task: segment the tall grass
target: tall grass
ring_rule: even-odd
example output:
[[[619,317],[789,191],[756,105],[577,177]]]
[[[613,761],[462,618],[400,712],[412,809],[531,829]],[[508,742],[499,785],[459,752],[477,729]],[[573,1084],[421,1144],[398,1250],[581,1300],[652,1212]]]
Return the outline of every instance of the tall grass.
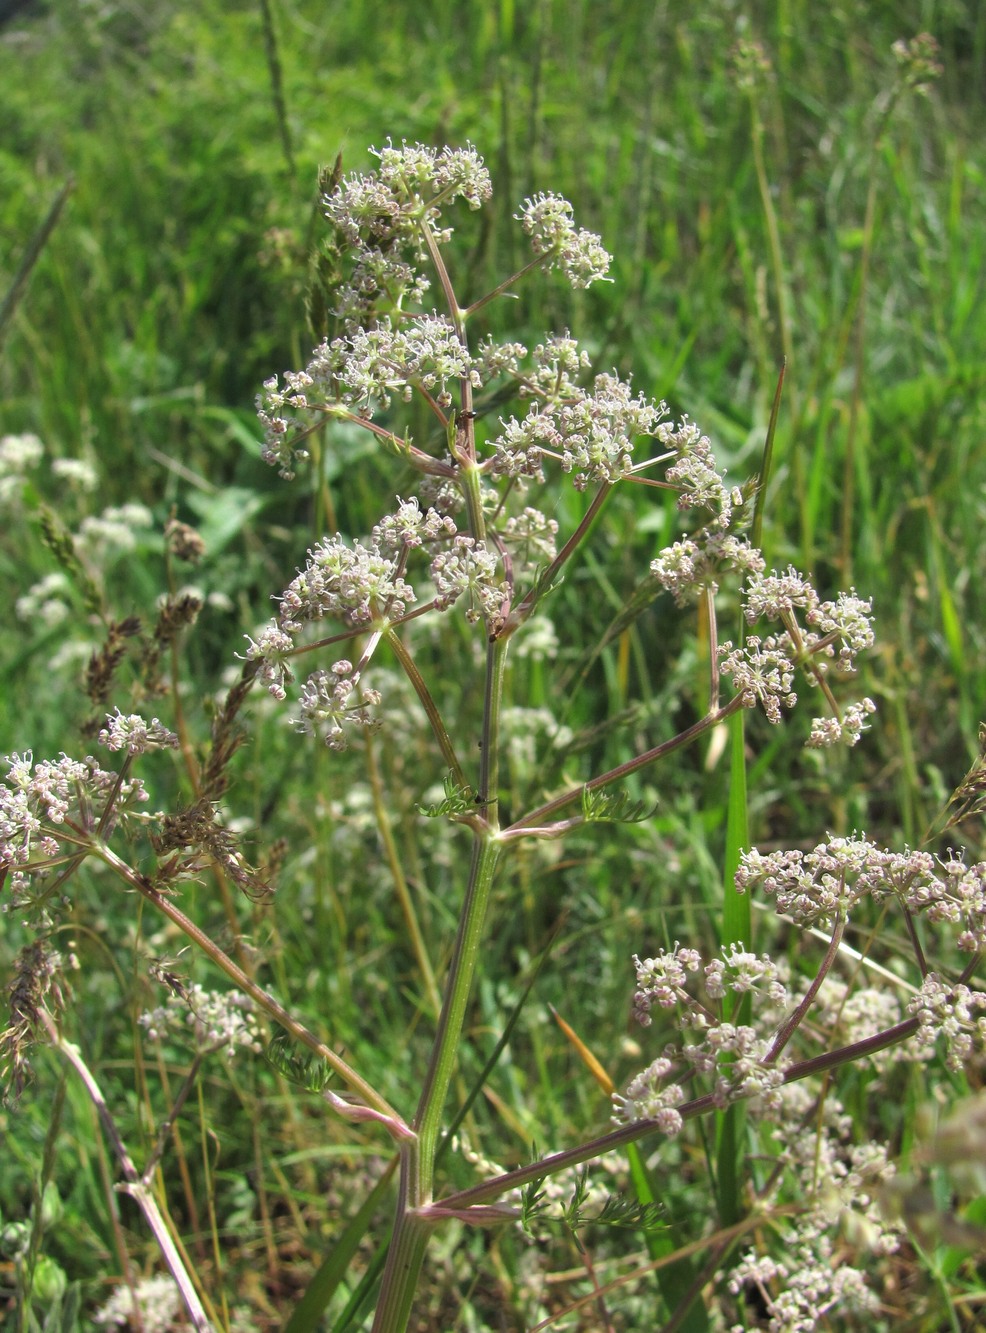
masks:
[[[277,487],[262,464],[252,401],[263,378],[307,358],[306,296],[320,234],[315,173],[341,150],[347,171],[365,167],[364,146],[385,138],[478,143],[498,182],[492,219],[466,234],[477,289],[518,257],[510,217],[526,194],[546,187],[566,194],[617,255],[613,287],[566,295],[546,279],[492,316],[495,332],[532,338],[567,323],[588,333],[595,358],[704,424],[737,482],[758,470],[781,356],[788,358],[763,541],[773,564],[803,563],[828,595],[846,578],[875,600],[882,649],[864,684],[880,703],[879,726],[850,760],[821,763],[753,718],[730,747],[689,754],[656,786],[634,778],[629,793],[657,807],[648,823],[523,854],[513,882],[492,885],[495,920],[466,1034],[457,1096],[483,1088],[463,1126],[474,1145],[499,1142],[511,1164],[572,1140],[577,1126],[605,1124],[608,1103],[546,1010],[551,1002],[620,1083],[639,1062],[622,1027],[632,983],[626,961],[642,942],[717,941],[723,929],[722,867],[745,841],[804,843],[864,826],[879,840],[917,844],[971,760],[986,701],[983,587],[986,188],[978,136],[986,93],[986,18],[977,5],[762,3],[738,17],[731,5],[557,3],[405,6],[370,4],[78,6],[59,2],[0,28],[0,288],[7,290],[49,209],[70,177],[76,183],[21,296],[0,357],[0,434],[36,431],[53,457],[90,460],[100,479],[95,497],[77,493],[43,467],[30,475],[0,539],[0,751],[80,749],[90,710],[77,685],[81,656],[50,666],[55,649],[102,641],[81,584],[70,589],[71,631],[17,615],[15,600],[56,564],[38,533],[42,501],[76,525],[86,510],[140,499],[157,521],[105,570],[105,606],[149,619],[167,578],[159,530],[173,508],[203,531],[209,552],[194,578],[214,600],[181,652],[191,744],[205,744],[212,696],[310,542],[332,529],[360,535],[377,519],[381,472],[356,432],[334,431],[310,480]],[[421,830],[411,773],[441,778],[441,763],[409,735],[381,736],[373,758],[392,793],[385,824],[360,773],[299,741],[258,708],[226,814],[250,825],[259,851],[283,838],[277,914],[225,903],[209,882],[190,889],[186,908],[208,929],[242,933],[241,949],[323,1034],[346,1033],[347,1055],[390,1100],[403,1099],[435,1002],[428,975],[444,973],[459,850],[436,820]],[[216,1290],[245,1291],[262,1327],[279,1327],[333,1244],[316,1293],[291,1326],[311,1328],[331,1295],[336,1328],[353,1293],[332,1265],[364,1234],[359,1179],[377,1180],[381,1142],[369,1130],[332,1137],[312,1100],[264,1070],[206,1082],[196,1114],[174,1133],[175,1218]],[[626,590],[672,530],[673,512],[649,497],[617,496],[590,560],[555,595],[552,613],[587,650],[560,665],[583,686],[565,719],[577,737],[551,768],[514,757],[508,783],[516,806],[589,756],[594,767],[624,762],[642,734],[663,740],[701,710],[701,664],[663,603],[627,618]],[[4,1119],[3,1220],[26,1218],[45,1178],[56,1179],[65,1206],[45,1245],[94,1306],[104,1277],[152,1263],[132,1216],[113,1194],[93,1114],[70,1080],[53,1117],[64,1138],[56,1163],[45,1162],[46,1106],[30,1097]],[[79,1029],[104,1080],[122,1089],[125,1131],[140,1142],[178,1068],[146,1068],[134,1019],[150,1001],[137,974],[135,925],[110,914],[95,876],[77,919]],[[525,1265],[515,1239],[471,1233],[437,1258],[424,1327],[488,1326]],[[923,28],[938,38],[944,74],[930,98],[903,95],[883,117],[894,73],[890,44]],[[907,1147],[922,1093],[915,1074],[895,1105],[871,1106],[860,1087],[857,1123]],[[955,1263],[911,1325],[963,1327],[954,1299],[969,1273]],[[550,938],[551,958],[507,1048],[496,1041]],[[508,692],[555,703],[542,663],[520,664]],[[770,65],[744,88],[732,54],[740,39],[759,40]],[[695,1207],[695,1186],[682,1174],[661,1187],[674,1220]],[[188,778],[178,770],[155,775],[160,803],[189,798]],[[448,707],[471,707],[464,674],[443,674]],[[576,1265],[575,1239],[543,1240],[562,1270]],[[155,953],[179,948],[176,936],[143,921]],[[580,499],[558,493],[556,518],[577,523]],[[438,667],[447,648],[422,636],[421,659]],[[472,1177],[450,1156],[451,1187],[466,1188]],[[58,1066],[40,1058],[39,1082],[54,1087]],[[8,917],[3,951],[20,942]],[[749,799],[736,801],[745,760]]]

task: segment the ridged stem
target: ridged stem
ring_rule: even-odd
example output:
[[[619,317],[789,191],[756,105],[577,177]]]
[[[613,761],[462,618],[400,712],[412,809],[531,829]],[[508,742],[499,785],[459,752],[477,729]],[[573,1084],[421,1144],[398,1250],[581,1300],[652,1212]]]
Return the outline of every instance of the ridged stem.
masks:
[[[402,1167],[397,1217],[373,1327],[374,1333],[403,1333],[407,1326],[428,1238],[435,1221],[422,1213],[433,1200],[435,1155],[440,1135],[446,1098],[458,1061],[458,1052],[483,937],[487,907],[501,848],[498,824],[498,740],[500,707],[508,644],[502,638],[488,644],[479,804],[486,817],[483,826],[475,828],[471,869],[435,1041],[413,1125],[415,1137],[401,1145]]]

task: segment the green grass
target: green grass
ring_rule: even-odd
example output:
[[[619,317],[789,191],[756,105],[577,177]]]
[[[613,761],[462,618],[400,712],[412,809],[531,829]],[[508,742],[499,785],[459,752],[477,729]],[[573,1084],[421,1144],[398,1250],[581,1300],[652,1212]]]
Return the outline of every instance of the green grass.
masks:
[[[746,721],[749,835],[759,844],[811,845],[829,830],[916,845],[971,760],[986,701],[985,543],[986,174],[980,142],[986,92],[986,15],[977,4],[758,4],[740,26],[731,5],[535,3],[523,6],[271,3],[284,116],[275,99],[261,5],[167,4],[95,9],[60,1],[0,29],[0,296],[65,182],[75,184],[0,346],[0,433],[36,432],[48,448],[0,532],[0,752],[86,753],[89,707],[78,687],[79,656],[53,669],[54,650],[103,638],[77,584],[68,629],[19,620],[14,602],[56,564],[38,534],[42,501],[75,527],[85,513],[139,499],[156,525],[103,571],[106,607],[150,620],[166,579],[160,532],[172,509],[204,532],[209,553],[193,580],[214,598],[180,651],[192,743],[205,746],[212,697],[312,544],[326,529],[362,535],[409,480],[344,429],[329,431],[320,475],[282,483],[261,462],[253,399],[267,375],[303,364],[314,341],[304,315],[310,253],[320,237],[315,172],[342,151],[346,171],[369,168],[366,147],[386,138],[475,144],[490,163],[496,196],[487,221],[463,224],[457,282],[480,293],[521,254],[512,212],[536,189],[563,192],[616,256],[612,284],[574,295],[546,276],[489,312],[491,330],[531,339],[568,324],[596,355],[704,426],[737,484],[757,472],[782,355],[789,356],[763,540],[771,563],[811,569],[826,596],[850,581],[876,604],[879,645],[864,682],[881,707],[873,731],[843,759],[803,751],[804,721],[776,733],[757,716]],[[714,945],[721,923],[730,787],[728,745],[714,762],[699,748],[628,785],[657,812],[641,826],[601,827],[520,853],[500,875],[455,1100],[468,1096],[546,940],[561,931],[518,1028],[466,1123],[474,1147],[512,1165],[606,1127],[609,1105],[547,1015],[553,1003],[620,1084],[641,1062],[624,1041],[634,953],[679,940]],[[223,813],[246,823],[257,858],[284,839],[276,908],[232,907],[266,983],[401,1108],[411,1101],[432,1030],[428,999],[394,891],[358,754],[339,759],[298,738],[258,702]],[[208,1288],[244,1295],[261,1328],[279,1328],[383,1168],[384,1139],[327,1121],[323,1105],[261,1068],[225,1076],[217,1065],[165,1162],[174,1216]],[[586,677],[565,718],[586,745],[535,771],[513,760],[509,801],[616,762],[680,729],[704,706],[691,626],[662,598],[588,660],[675,522],[669,506],[637,492],[613,497],[590,551],[548,605],[563,641],[562,678]],[[74,905],[75,1026],[135,1148],[162,1107],[161,1071],[144,1067],[135,1015],[158,1000],[137,965],[136,922],[93,874]],[[106,1189],[104,1154],[89,1105],[69,1078],[55,1173],[65,1211],[44,1242],[93,1309],[127,1247],[140,1271],[154,1260],[138,1218]],[[444,775],[440,758],[409,722],[378,739],[390,821],[433,968],[443,974],[461,895],[463,838],[416,811]],[[471,1292],[460,1327],[489,1328],[508,1296],[519,1321],[524,1247],[515,1235],[470,1231],[435,1254],[421,1327],[453,1328],[449,1291]],[[39,1056],[37,1089],[0,1117],[6,1163],[0,1184],[2,1220],[28,1217],[43,1157],[46,1099],[62,1073],[54,1056]],[[882,97],[895,77],[890,44],[926,28],[939,40],[944,74],[929,98],[903,95],[876,138]],[[466,732],[478,719],[468,637],[441,644],[422,626],[412,643]],[[908,1328],[972,1327],[946,1306],[970,1274],[924,1285]],[[660,1162],[670,1212],[686,1219],[702,1194],[675,1145]],[[762,41],[773,71],[751,94],[739,86],[730,52],[743,35]],[[507,701],[558,702],[560,691],[544,665],[516,664]],[[183,890],[183,907],[214,932],[231,925],[211,878]],[[76,495],[49,470],[51,458],[85,458],[100,477],[94,496]],[[906,1149],[920,1092],[911,1084],[879,1131]],[[187,774],[163,764],[148,777],[160,805],[190,798]],[[182,943],[144,915],[140,948],[167,957]],[[577,1248],[563,1236],[544,1243],[557,1269],[575,1268]],[[205,1201],[211,1195],[225,1229],[217,1274]],[[583,501],[559,490],[554,515],[570,528]],[[452,1153],[445,1164],[453,1189],[472,1184],[473,1171]],[[3,962],[21,941],[17,921],[4,917]],[[112,701],[129,709],[132,660]],[[854,1111],[862,1135],[875,1108],[863,1096]],[[982,832],[970,824],[961,833],[982,856]]]

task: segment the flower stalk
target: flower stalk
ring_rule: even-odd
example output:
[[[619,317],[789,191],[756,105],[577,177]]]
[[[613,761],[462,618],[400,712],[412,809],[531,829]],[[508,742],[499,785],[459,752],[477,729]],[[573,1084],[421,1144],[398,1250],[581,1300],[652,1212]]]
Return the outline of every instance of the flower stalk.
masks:
[[[514,1218],[513,1201],[492,1201],[659,1132],[672,1136],[697,1115],[743,1108],[747,1128],[760,1116],[816,1128],[815,1152],[788,1143],[776,1178],[797,1167],[814,1190],[822,1158],[856,1196],[888,1163],[854,1161],[793,1095],[799,1081],[910,1042],[923,1053],[942,1041],[952,1070],[986,1037],[986,995],[969,986],[986,946],[986,866],[880,849],[861,835],[830,839],[809,851],[746,852],[747,836],[728,835],[726,893],[760,890],[795,927],[822,932],[828,948],[810,981],[751,949],[743,898],[723,910],[720,954],[705,964],[696,949],[677,943],[635,963],[634,1015],[645,1028],[660,1016],[675,1038],[611,1102],[616,1129],[460,1192],[441,1195],[439,1150],[485,940],[492,889],[507,848],[524,839],[555,839],[592,821],[627,822],[648,816],[621,788],[635,776],[733,719],[731,811],[745,805],[743,710],[757,708],[777,726],[805,684],[826,714],[813,720],[807,746],[856,745],[876,707],[869,698],[841,704],[842,684],[874,641],[869,603],[851,591],[826,601],[796,568],[769,571],[759,545],[766,464],[751,524],[750,491],[728,484],[706,436],[686,417],[678,422],[613,372],[598,373],[569,331],[547,333],[535,347],[474,337],[473,321],[533,267],[558,271],[577,289],[604,278],[610,261],[596,236],[575,227],[570,204],[551,193],[528,198],[515,216],[534,250],[531,262],[470,304],[458,299],[445,252],[452,234],[443,214],[457,199],[476,209],[490,196],[488,173],[475,150],[386,144],[371,175],[335,178],[323,201],[342,259],[334,310],[339,335],[317,347],[305,369],[269,379],[258,402],[266,459],[290,479],[321,425],[362,428],[420,482],[420,494],[396,497],[368,534],[321,536],[278,599],[274,618],[249,641],[243,678],[222,708],[209,759],[193,762],[183,713],[178,736],[137,716],[110,715],[99,742],[124,756],[116,774],[64,756],[55,764],[12,755],[0,794],[0,886],[50,934],[65,883],[90,855],[170,922],[256,1006],[346,1086],[333,1092],[309,1057],[284,1064],[343,1118],[380,1126],[396,1144],[401,1181],[374,1324],[375,1333],[401,1333],[408,1328],[432,1230],[448,1218],[488,1227]],[[288,1011],[179,907],[177,886],[211,865],[248,892],[268,887],[247,867],[218,811],[234,716],[255,678],[279,703],[294,695],[296,729],[337,753],[363,742],[377,828],[435,1029],[413,1115],[402,1111]],[[659,743],[575,780],[535,749],[541,736],[573,766],[585,748],[546,706],[545,679],[559,640],[543,606],[575,561],[618,484],[643,484],[656,502],[673,497],[687,530],[644,569],[589,662],[663,593],[696,612],[706,664],[697,720]],[[381,645],[390,647],[405,692],[445,773],[445,800],[416,807],[470,833],[471,853],[446,977],[436,976],[419,923],[393,830],[375,730],[386,723]],[[864,898],[900,907],[920,978],[906,1002],[854,1017],[836,967],[850,921]],[[139,755],[155,747],[182,748],[196,797],[192,809],[158,817],[153,874],[137,870],[113,848],[114,833],[147,795],[134,773]],[[40,1024],[86,1079],[80,1062],[45,1018],[44,996],[58,994],[54,954],[42,940],[24,953],[3,1053],[17,1080],[24,1074],[26,1037]],[[446,644],[430,669],[418,625],[456,612],[474,632],[457,721],[442,708]],[[738,1217],[750,1193],[738,1173],[729,1190],[736,1227],[722,1233],[703,1271],[691,1275],[668,1328],[677,1326],[734,1239],[759,1223]],[[554,496],[542,511],[530,502],[552,467],[588,497],[573,531],[560,538]],[[934,968],[920,919],[956,927],[956,947],[971,958],[956,982]],[[533,806],[500,827],[501,775],[516,772],[523,729]],[[538,708],[515,709],[507,661],[530,655]],[[746,617],[739,643],[721,642],[718,618],[724,587]],[[146,1182],[124,1165],[124,1177],[172,1266]],[[800,1219],[799,1239],[834,1281],[821,1222]],[[415,400],[427,425],[417,440],[388,418]],[[780,1272],[746,1257],[736,1284],[765,1285]],[[195,1011],[180,977],[161,975],[177,997]],[[425,295],[434,282],[446,311],[429,313]],[[576,1236],[583,1186],[564,1220]],[[807,1045],[829,1022],[829,1050]],[[588,670],[584,655],[571,674],[576,692]],[[197,1328],[203,1315],[193,1292],[185,1298]],[[300,682],[294,674],[309,660],[322,663]],[[774,1222],[788,1211],[768,1202]]]

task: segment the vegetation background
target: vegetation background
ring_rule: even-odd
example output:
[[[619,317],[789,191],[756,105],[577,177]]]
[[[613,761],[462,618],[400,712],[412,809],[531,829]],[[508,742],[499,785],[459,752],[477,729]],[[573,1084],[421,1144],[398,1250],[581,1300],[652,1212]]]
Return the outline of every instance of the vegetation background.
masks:
[[[78,681],[107,611],[149,619],[167,582],[161,529],[172,512],[201,529],[209,552],[194,575],[207,607],[176,661],[192,743],[206,740],[211,702],[311,543],[325,532],[366,533],[403,480],[357,436],[332,426],[316,470],[285,484],[262,464],[253,398],[269,374],[302,366],[317,338],[318,166],[369,167],[366,147],[392,139],[477,145],[493,171],[494,207],[460,232],[461,285],[476,296],[517,265],[523,244],[511,214],[535,190],[562,192],[614,254],[613,282],[576,295],[541,277],[491,313],[492,330],[528,339],[568,325],[596,357],[702,424],[737,484],[756,472],[781,360],[788,365],[766,539],[768,560],[813,571],[823,596],[851,584],[875,602],[880,643],[864,685],[881,710],[862,746],[842,757],[803,751],[806,720],[776,731],[751,723],[751,832],[757,844],[813,845],[827,830],[917,846],[975,753],[977,722],[986,716],[986,398],[986,9],[974,0],[678,2],[554,0],[397,4],[393,0],[94,3],[53,0],[7,14],[0,28],[0,290],[6,290],[59,190],[74,184],[0,348],[0,434],[37,433],[47,460],[0,500],[0,752],[84,753],[90,708]],[[509,1165],[605,1125],[608,1105],[547,1016],[548,1001],[595,1040],[616,1083],[636,1067],[625,1038],[633,951],[712,938],[720,897],[728,762],[706,747],[631,792],[657,804],[647,824],[528,857],[501,883],[462,1074],[467,1086],[493,1048],[532,960],[560,924],[554,955],[474,1115],[476,1143]],[[361,752],[338,759],[296,736],[259,700],[224,813],[281,865],[275,909],[225,902],[204,882],[185,902],[210,929],[243,932],[266,981],[401,1106],[412,1096],[426,1010]],[[329,1125],[317,1105],[260,1068],[218,1072],[171,1160],[176,1214],[198,1263],[250,1307],[259,1327],[279,1327],[367,1180],[379,1174],[380,1141]],[[693,631],[664,598],[592,661],[588,657],[674,524],[673,510],[637,492],[612,503],[591,555],[554,600],[559,659],[517,663],[509,687],[517,704],[554,708],[576,678],[584,682],[564,716],[577,738],[557,763],[577,773],[584,753],[610,764],[684,725],[702,693]],[[156,998],[137,968],[138,947],[165,955],[176,941],[101,893],[95,876],[77,914],[74,1022],[135,1140],[148,1134],[169,1068],[145,1069],[134,1018]],[[89,1106],[68,1082],[54,1178],[65,1208],[45,1245],[92,1305],[102,1298],[131,1217],[108,1196],[104,1155]],[[410,707],[376,753],[403,873],[419,895],[428,946],[440,967],[454,923],[461,869],[454,837],[416,818],[422,775],[440,785],[440,760],[420,745]],[[71,618],[52,625],[18,599],[57,565],[39,530],[43,503],[74,530],[88,513],[136,502],[154,519],[100,559],[98,608],[79,584],[66,591]],[[466,1290],[459,1326],[481,1328],[521,1290],[526,1251],[518,1238],[469,1235],[436,1257],[428,1327],[452,1328],[448,1292]],[[50,1095],[1,1112],[0,1217],[27,1215],[49,1125]],[[936,37],[943,73],[929,96],[893,95],[892,42],[923,31]],[[906,1151],[924,1090],[914,1078],[874,1107],[861,1080],[854,1115]],[[468,729],[475,706],[465,670],[433,645],[448,708]],[[926,1283],[907,1314],[916,1329],[956,1315],[947,1282]],[[517,739],[509,772],[516,799],[551,778]],[[733,52],[739,39],[759,41],[770,66],[751,89],[738,77]],[[58,458],[85,459],[99,476],[92,496],[50,469]],[[168,699],[141,701],[138,663],[112,703],[170,716]],[[178,765],[150,775],[157,804],[188,795]],[[581,501],[559,491],[556,516],[566,528]],[[39,1059],[39,1089],[57,1085],[58,1064]],[[4,918],[3,963],[19,942],[16,922]],[[688,1208],[687,1180],[671,1202]]]

